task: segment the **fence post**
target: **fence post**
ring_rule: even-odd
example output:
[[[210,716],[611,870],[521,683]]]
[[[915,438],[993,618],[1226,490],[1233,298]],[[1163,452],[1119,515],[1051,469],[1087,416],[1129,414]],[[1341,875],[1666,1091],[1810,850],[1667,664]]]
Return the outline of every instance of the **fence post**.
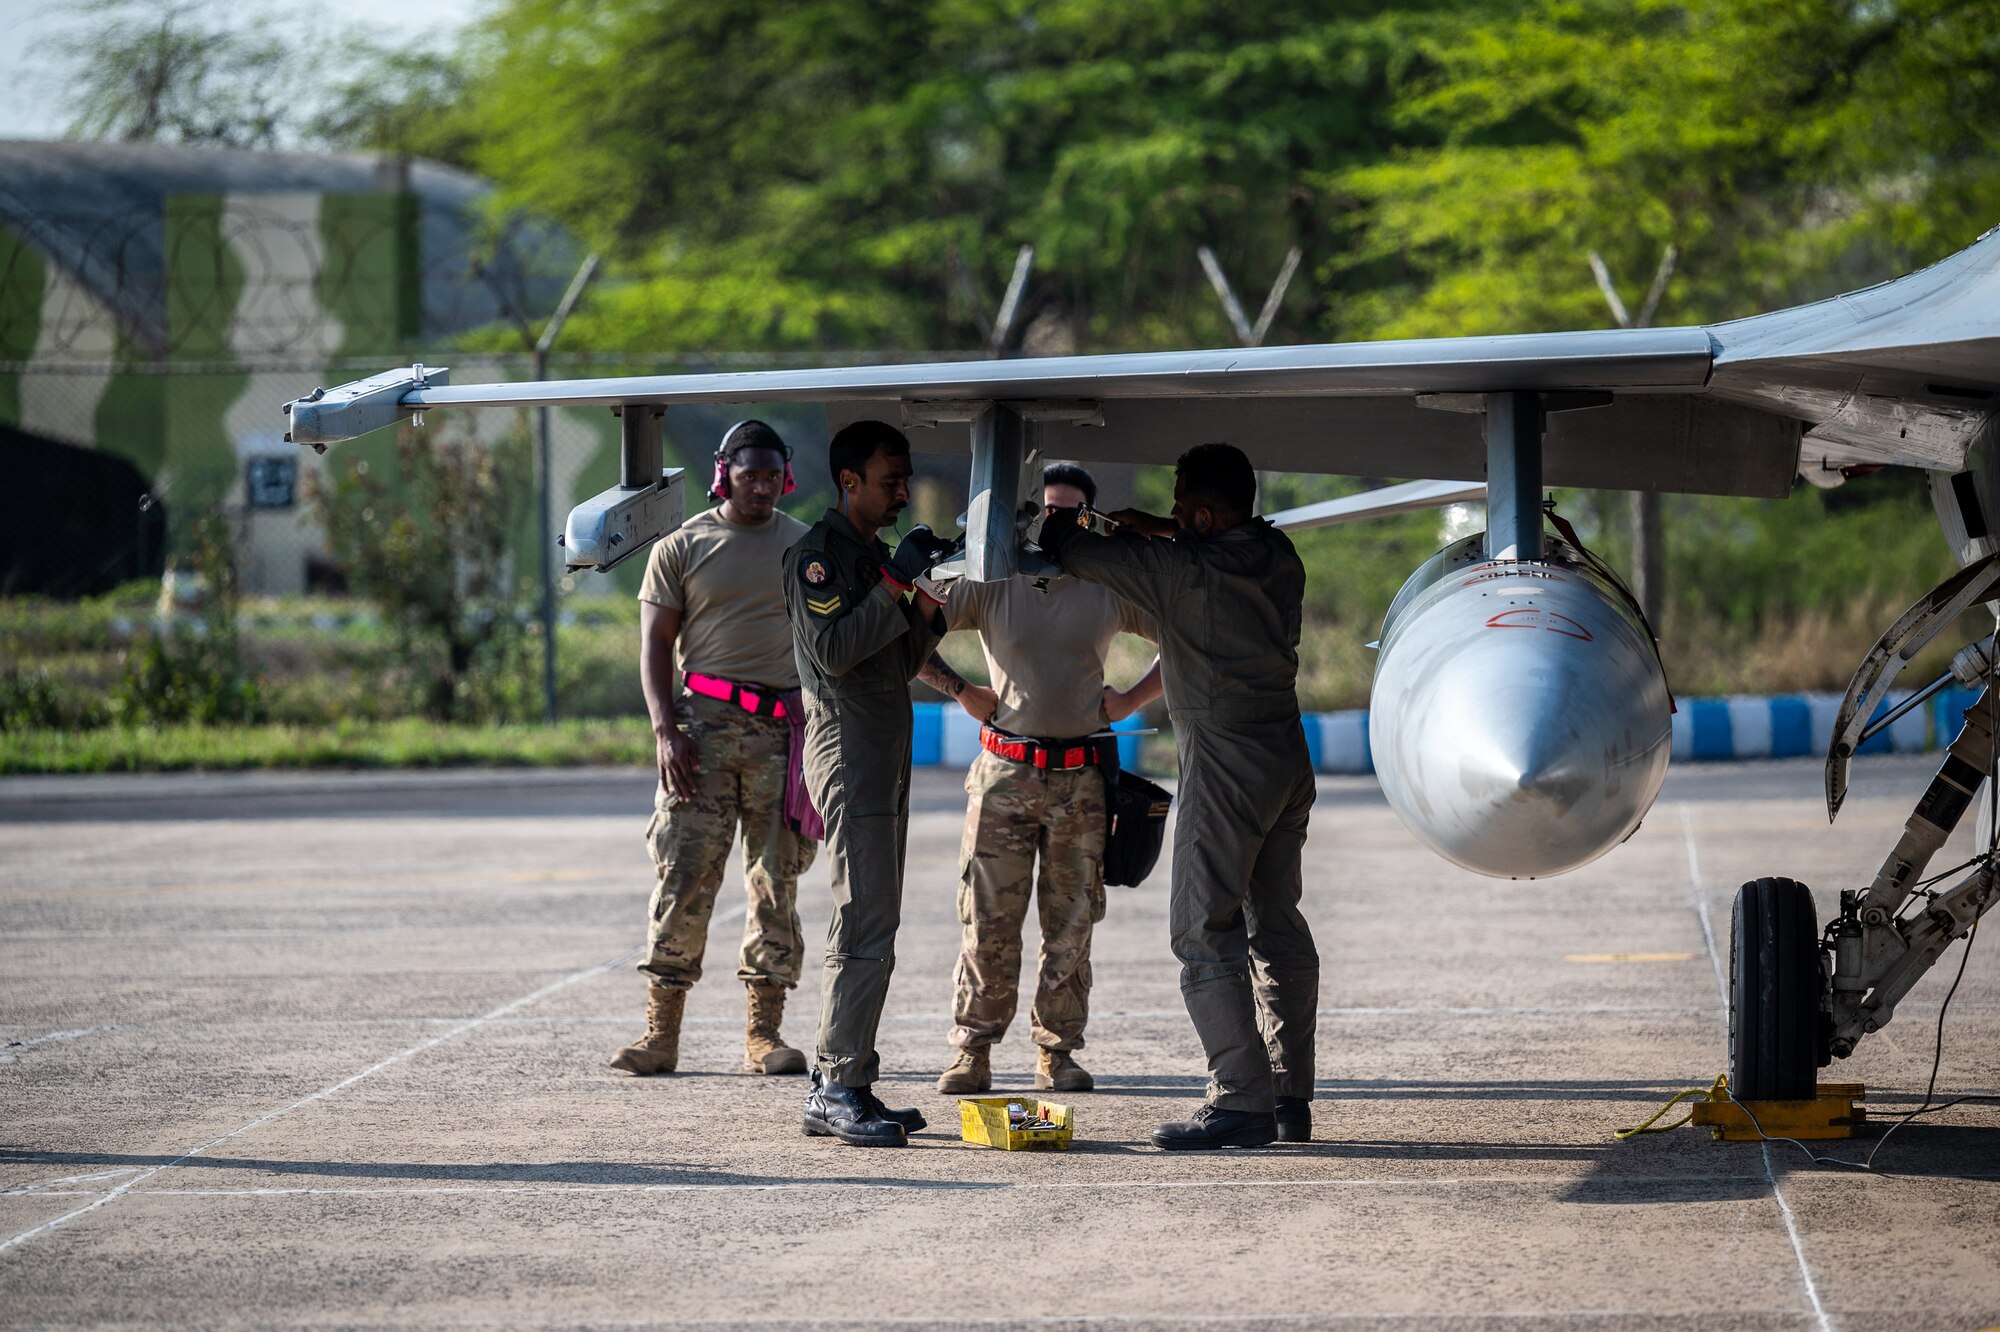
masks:
[[[541,588],[540,613],[543,641],[543,711],[545,724],[555,722],[557,710],[556,669],[556,620],[553,560],[554,539],[551,532],[550,508],[553,497],[549,408],[545,405],[537,407],[537,498]],[[587,256],[533,348],[533,374],[537,383],[547,379],[549,352],[573,308],[597,268],[599,258],[594,253]]]
[[[1648,618],[1657,629],[1665,601],[1664,551],[1660,497],[1656,492],[1634,491],[1629,493],[1629,517],[1633,546],[1633,592]],[[1652,284],[1636,318],[1629,314],[1601,255],[1594,249],[1587,254],[1589,266],[1618,326],[1622,328],[1649,328],[1675,268],[1678,256],[1677,246],[1666,245]]]

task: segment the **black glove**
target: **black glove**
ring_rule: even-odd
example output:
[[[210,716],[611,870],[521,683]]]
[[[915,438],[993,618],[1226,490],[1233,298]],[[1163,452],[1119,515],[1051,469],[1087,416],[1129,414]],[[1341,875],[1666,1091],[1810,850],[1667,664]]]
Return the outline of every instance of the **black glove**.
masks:
[[[1088,510],[1084,508],[1043,508],[1029,524],[1024,533],[1025,539],[1051,555],[1056,555],[1069,532],[1084,527]]]
[[[926,526],[921,524],[912,528],[902,539],[891,558],[883,567],[883,576],[900,590],[907,591],[914,586],[916,579],[927,572],[952,549],[953,543],[938,536]]]

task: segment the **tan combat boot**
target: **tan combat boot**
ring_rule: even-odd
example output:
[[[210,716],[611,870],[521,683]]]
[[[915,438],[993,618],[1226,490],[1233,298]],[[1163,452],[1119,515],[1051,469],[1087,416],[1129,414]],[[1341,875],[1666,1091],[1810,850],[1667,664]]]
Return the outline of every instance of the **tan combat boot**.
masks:
[[[609,1061],[609,1067],[641,1076],[674,1072],[677,1065],[678,1041],[687,991],[683,989],[648,985],[648,1032],[640,1042],[619,1049]]]
[[[745,1043],[745,1072],[766,1074],[798,1074],[806,1071],[807,1061],[802,1051],[784,1044],[779,1031],[786,999],[785,987],[778,984],[752,982],[746,984],[748,1003]]]
[[[947,1095],[963,1095],[983,1093],[991,1090],[991,1073],[988,1047],[982,1046],[968,1046],[960,1048],[955,1058],[938,1080],[937,1092]]]
[[[1039,1053],[1035,1083],[1037,1089],[1065,1092],[1088,1091],[1094,1089],[1094,1079],[1068,1052],[1042,1049]]]

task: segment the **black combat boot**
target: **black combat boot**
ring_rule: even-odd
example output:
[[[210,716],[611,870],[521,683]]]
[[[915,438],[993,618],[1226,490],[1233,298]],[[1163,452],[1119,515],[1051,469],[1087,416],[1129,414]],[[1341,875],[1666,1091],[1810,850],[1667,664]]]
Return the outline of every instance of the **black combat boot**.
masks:
[[[871,1103],[873,1111],[881,1118],[902,1124],[908,1134],[920,1131],[927,1127],[927,1119],[921,1111],[915,1108],[889,1109],[874,1094],[871,1088],[855,1089],[865,1095]],[[816,1067],[811,1072],[811,1085],[815,1090],[821,1086],[822,1075]]]
[[[908,1134],[927,1128],[927,1120],[921,1111],[915,1108],[893,1109],[887,1107],[873,1092],[871,1088],[861,1089],[866,1096],[873,1110],[879,1117],[902,1125]]]
[[[1267,1145],[1276,1140],[1278,1133],[1274,1112],[1249,1112],[1204,1105],[1191,1119],[1163,1124],[1154,1130],[1152,1139],[1155,1146],[1165,1150],[1208,1150],[1226,1147],[1253,1147]]]
[[[1303,1097],[1277,1096],[1275,1112],[1277,1140],[1281,1142],[1309,1142],[1312,1137],[1311,1099]]]
[[[825,1081],[816,1069],[813,1073],[813,1088],[804,1101],[803,1132],[809,1136],[834,1136],[851,1145],[867,1147],[899,1147],[907,1145],[907,1131],[904,1124],[883,1114],[881,1104],[868,1088],[853,1088]]]

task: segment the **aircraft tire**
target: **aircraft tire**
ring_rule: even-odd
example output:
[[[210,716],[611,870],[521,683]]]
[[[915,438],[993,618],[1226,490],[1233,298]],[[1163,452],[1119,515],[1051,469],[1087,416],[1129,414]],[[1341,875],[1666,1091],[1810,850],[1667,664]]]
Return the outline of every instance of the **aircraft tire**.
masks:
[[[1817,915],[1812,895],[1807,886],[1787,878],[1762,878],[1741,886],[1732,912],[1729,1085],[1739,1101],[1800,1100],[1813,1098],[1820,1059],[1821,976]]]

